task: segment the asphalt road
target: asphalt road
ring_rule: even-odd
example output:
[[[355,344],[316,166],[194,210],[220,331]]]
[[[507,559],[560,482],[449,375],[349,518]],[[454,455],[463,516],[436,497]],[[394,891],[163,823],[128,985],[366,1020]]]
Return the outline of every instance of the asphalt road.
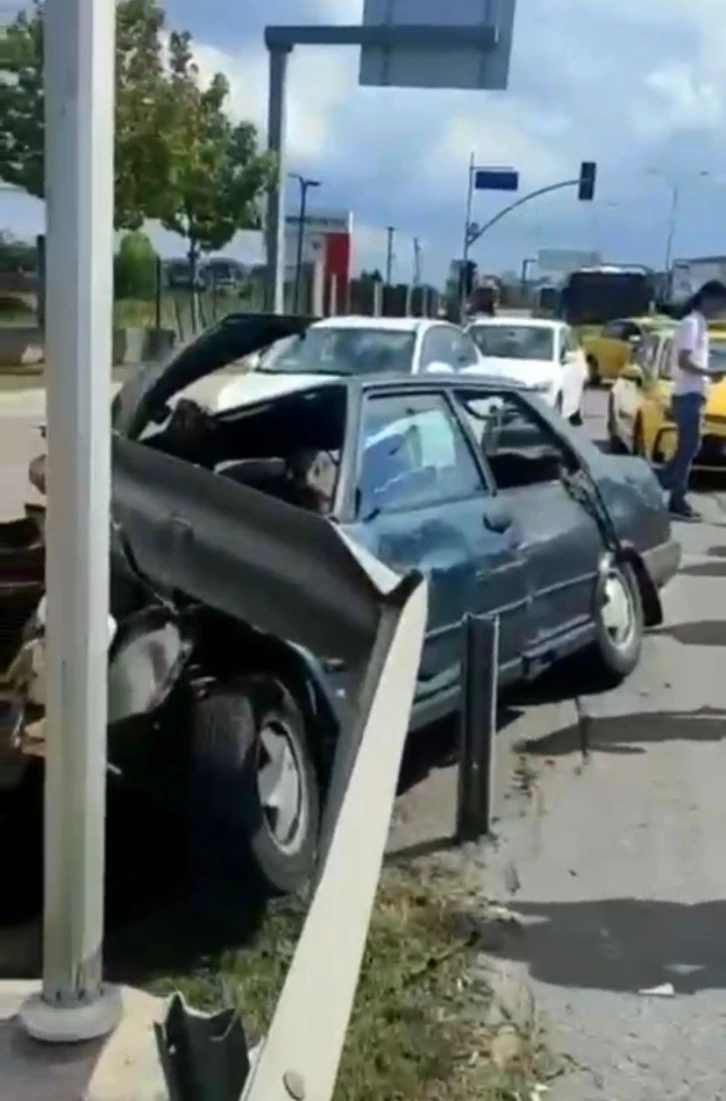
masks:
[[[717,483],[695,494],[705,522],[678,529],[685,553],[682,571],[665,592],[666,624],[647,638],[641,667],[626,685],[609,694],[584,698],[580,706],[590,718],[591,755],[583,762],[573,685],[550,685],[508,707],[499,753],[499,845],[475,852],[472,861],[486,893],[504,899],[521,915],[524,926],[516,935],[503,934],[495,961],[496,969],[531,982],[538,1005],[553,1029],[556,1044],[579,1068],[557,1083],[550,1094],[556,1101],[671,1101],[693,1096],[709,1101],[726,1097],[726,1059],[723,1039],[726,1028],[726,798],[726,475],[722,492]],[[396,813],[390,848],[395,852],[433,849],[453,826],[456,771],[437,756],[427,764],[415,763]],[[33,429],[43,410],[12,395],[0,398],[0,515],[11,515],[23,505],[25,465],[38,446]],[[604,394],[589,394],[586,431],[599,440],[603,436]],[[527,797],[511,796],[512,769],[516,762]]]

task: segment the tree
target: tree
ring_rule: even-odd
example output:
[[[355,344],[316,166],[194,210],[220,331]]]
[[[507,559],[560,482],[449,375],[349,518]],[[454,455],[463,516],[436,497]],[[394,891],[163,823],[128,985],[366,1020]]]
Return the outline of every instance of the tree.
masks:
[[[18,238],[8,231],[0,229],[0,273],[6,274],[31,273],[37,269],[37,248],[34,244]]]
[[[239,230],[261,228],[260,198],[275,169],[274,158],[259,151],[255,126],[246,122],[234,124],[225,110],[230,87],[222,74],[216,74],[207,86],[203,86],[193,55],[190,36],[186,33],[172,33],[169,46],[170,68],[162,110],[162,131],[167,142],[166,162],[170,169],[169,183],[162,196],[167,207],[160,216],[164,227],[177,233],[187,241],[189,258],[194,274],[201,254],[224,248]]]
[[[155,298],[158,261],[157,255],[148,236],[144,232],[135,231],[124,236],[114,259],[114,288],[116,297],[122,299],[133,299],[149,301]]]
[[[157,0],[119,0],[117,7],[116,77],[115,222],[117,228],[134,229],[141,227],[145,218],[155,216],[163,202],[163,186],[168,174],[167,147],[161,139],[158,123],[158,105],[164,81],[163,53],[161,35],[164,24],[164,12]],[[21,13],[0,32],[0,179],[19,187],[37,198],[44,198],[44,171],[43,0],[33,0],[32,10]]]

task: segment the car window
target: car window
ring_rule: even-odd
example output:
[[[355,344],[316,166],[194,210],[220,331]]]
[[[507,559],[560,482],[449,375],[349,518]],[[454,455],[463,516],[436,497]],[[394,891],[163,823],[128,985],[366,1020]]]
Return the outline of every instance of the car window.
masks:
[[[621,321],[612,321],[604,324],[602,331],[602,336],[607,338],[620,340],[625,338],[625,323]]]
[[[713,335],[710,341],[709,358],[710,368],[716,372],[722,372],[726,373],[726,341],[719,339],[713,339]]]
[[[484,357],[526,360],[553,360],[555,355],[554,346],[555,331],[551,326],[516,323],[510,324],[488,324],[483,322],[472,325],[469,331],[479,350]]]
[[[508,393],[486,396],[476,392],[457,391],[457,398],[482,452],[498,491],[513,490],[545,482],[559,480],[563,466],[569,469],[577,466],[574,455],[550,427],[519,395]]]
[[[484,494],[486,488],[474,457],[443,394],[374,396],[366,401],[363,416],[361,455],[357,481],[357,516],[367,519],[375,514],[438,504]]]
[[[658,336],[648,335],[641,340],[636,353],[636,363],[647,373],[652,373],[655,369],[657,356],[660,342]]]
[[[340,327],[312,326],[302,335],[277,341],[262,355],[257,370],[269,373],[298,373],[344,375],[357,375],[386,372],[412,373],[415,336],[414,331],[379,328],[373,324],[369,327]]]
[[[453,369],[457,364],[458,347],[457,340],[457,331],[453,326],[443,325],[438,325],[430,328],[426,333],[423,340],[421,354],[421,369],[424,370],[434,363],[444,363]]]
[[[454,330],[454,349],[455,357],[454,366],[463,369],[475,366],[479,363],[479,357],[476,346],[470,336],[462,331]]]

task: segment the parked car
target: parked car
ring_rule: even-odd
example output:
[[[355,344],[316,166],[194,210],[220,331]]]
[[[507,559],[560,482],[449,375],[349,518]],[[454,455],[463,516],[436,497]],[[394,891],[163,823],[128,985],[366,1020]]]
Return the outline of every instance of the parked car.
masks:
[[[623,367],[630,361],[633,350],[645,335],[662,328],[670,322],[663,316],[653,314],[635,318],[628,318],[613,320],[606,323],[599,329],[590,330],[582,336],[582,344],[587,360],[590,385],[597,385],[603,382],[612,382],[618,377]]]
[[[675,360],[674,330],[671,325],[647,334],[614,383],[609,396],[607,422],[611,451],[626,451],[641,456],[657,466],[665,462],[674,454],[677,441],[677,431],[671,412],[673,389],[672,373]],[[694,462],[695,468],[709,470],[726,470],[726,381],[711,385],[703,417],[702,443]],[[714,327],[711,332],[710,357],[712,368],[726,370],[726,331]]]
[[[303,333],[277,342],[251,358],[247,364],[262,376],[341,375],[346,376],[375,373],[419,374],[424,372],[451,371],[480,367],[480,357],[476,346],[460,327],[445,321],[405,317],[387,318],[346,315],[313,321]],[[264,388],[264,379],[237,378],[220,399],[223,404],[233,402],[255,386]]]
[[[355,595],[355,571],[334,560],[342,540],[402,575],[415,569],[429,578],[429,619],[410,726],[415,731],[458,708],[461,694],[461,625],[468,614],[500,617],[499,676],[503,685],[534,677],[568,654],[587,653],[591,667],[618,682],[636,666],[645,629],[663,618],[658,591],[677,569],[680,556],[653,472],[641,459],[604,455],[535,396],[513,384],[472,374],[294,374],[294,386],[266,396],[240,391],[238,403],[208,409],[178,394],[226,364],[307,330],[303,318],[231,316],[188,345],[167,365],[150,365],[127,382],[114,400],[109,759],[122,782],[140,784],[151,798],[168,798],[177,785],[184,795],[191,851],[214,861],[232,884],[250,867],[269,890],[296,889],[311,870],[331,756],[360,671],[360,639],[371,628],[369,607]],[[42,704],[42,624],[36,614],[25,627],[15,663],[13,745],[22,745],[23,717]],[[17,572],[23,566],[18,525],[0,533]],[[25,540],[38,576],[38,538]]]
[[[574,424],[582,423],[584,392],[587,376],[587,368],[585,358],[574,331],[565,323],[548,319],[500,317],[476,319],[467,329],[479,349],[482,361],[479,369],[491,376],[500,376],[517,382],[535,391],[564,417]]]

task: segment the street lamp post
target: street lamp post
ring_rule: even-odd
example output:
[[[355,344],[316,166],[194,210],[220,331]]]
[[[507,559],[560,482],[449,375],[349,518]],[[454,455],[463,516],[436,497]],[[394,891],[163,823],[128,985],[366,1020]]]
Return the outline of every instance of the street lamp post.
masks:
[[[669,273],[671,266],[674,240],[680,205],[682,181],[672,179],[663,171],[656,169],[650,169],[649,174],[663,179],[667,184],[671,192],[671,200],[667,225],[665,250],[664,255],[664,272]],[[707,178],[710,174],[708,170],[702,170],[695,174],[697,178]]]
[[[293,312],[298,313],[301,287],[305,222],[307,207],[307,196],[310,189],[320,187],[320,181],[294,173],[289,173],[290,178],[298,181],[300,188],[299,223],[298,227],[296,263],[293,304]]]

